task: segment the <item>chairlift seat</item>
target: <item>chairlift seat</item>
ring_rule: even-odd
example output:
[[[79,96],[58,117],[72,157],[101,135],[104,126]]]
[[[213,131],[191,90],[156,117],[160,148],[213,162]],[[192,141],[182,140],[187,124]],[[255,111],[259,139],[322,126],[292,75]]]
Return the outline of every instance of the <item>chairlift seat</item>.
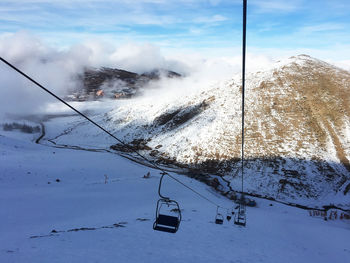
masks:
[[[168,226],[171,227],[177,227],[179,223],[178,218],[178,217],[171,216],[167,215],[159,214],[157,221],[157,224],[162,225]]]
[[[221,215],[223,214],[217,213],[216,217],[215,218],[215,224],[223,224],[224,220],[223,216]]]
[[[234,220],[234,224],[242,226],[246,226],[246,220],[245,207],[244,205],[240,205],[239,208],[238,212],[237,212]]]
[[[155,227],[154,225],[154,230],[163,231],[161,232],[175,233],[177,232],[177,228],[170,228],[157,225]]]
[[[179,221],[178,217],[171,216],[167,215],[159,214],[154,224],[154,230],[162,231],[164,232],[175,233],[177,230],[179,225]]]
[[[235,219],[234,224],[237,225],[241,226],[245,226],[246,222],[246,220],[245,216],[237,216]]]
[[[234,224],[242,226],[245,226],[246,224],[246,220],[245,216],[237,216],[235,219]]]
[[[234,224],[242,226],[246,226],[246,222],[244,221],[235,221]]]
[[[246,224],[246,218],[244,214],[237,213],[237,216],[235,217],[234,224],[242,226],[245,226]]]
[[[215,221],[216,224],[223,224],[223,219],[217,218]]]
[[[153,225],[153,229],[156,230],[171,233],[176,233],[179,227],[181,220],[181,211],[176,201],[168,199],[161,199],[157,201],[156,219]],[[176,208],[171,211],[176,211],[177,215],[178,216],[174,216],[169,214],[164,214],[164,212],[168,213],[169,212],[163,211],[162,210],[163,204],[167,207],[175,206]]]

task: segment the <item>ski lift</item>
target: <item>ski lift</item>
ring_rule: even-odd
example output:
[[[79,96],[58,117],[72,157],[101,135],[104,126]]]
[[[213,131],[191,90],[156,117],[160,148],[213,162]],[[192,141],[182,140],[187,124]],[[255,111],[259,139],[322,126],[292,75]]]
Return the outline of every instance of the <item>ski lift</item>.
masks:
[[[157,202],[156,213],[156,219],[153,225],[153,229],[159,231],[161,231],[171,233],[176,233],[179,227],[179,225],[181,221],[181,211],[178,203],[174,200],[172,200],[168,197],[163,196],[160,192],[162,181],[165,174],[164,172],[162,176],[161,175],[158,191],[160,198]]]
[[[226,217],[227,221],[230,221],[232,217],[235,213],[233,210],[233,207],[230,212],[228,209],[227,212]]]
[[[224,220],[224,218],[220,212],[219,214],[219,207],[217,207],[215,220],[215,224],[223,224]]]
[[[237,213],[236,213],[234,221],[234,224],[242,226],[246,226],[246,218],[245,205],[241,203],[242,204],[239,204]]]

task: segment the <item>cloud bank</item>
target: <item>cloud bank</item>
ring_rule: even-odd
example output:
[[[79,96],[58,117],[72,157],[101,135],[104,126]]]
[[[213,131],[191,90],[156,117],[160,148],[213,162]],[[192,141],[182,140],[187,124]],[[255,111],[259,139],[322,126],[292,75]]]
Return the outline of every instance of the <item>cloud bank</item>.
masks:
[[[81,85],[76,76],[83,73],[85,67],[109,67],[122,69],[138,73],[150,72],[155,69],[165,69],[181,73],[185,78],[172,80],[164,79],[156,82],[152,82],[148,88],[152,91],[148,95],[156,92],[165,96],[183,95],[209,87],[216,82],[232,78],[236,74],[240,74],[242,59],[239,55],[234,56],[230,55],[224,56],[225,52],[221,52],[219,57],[212,54],[205,56],[201,53],[182,51],[167,50],[166,52],[156,45],[145,43],[126,42],[117,46],[111,43],[92,41],[88,41],[63,49],[53,48],[34,35],[24,31],[11,34],[0,35],[0,55],[53,92],[62,97]],[[0,106],[0,116],[7,113],[18,114],[28,114],[45,113],[49,108],[51,112],[55,109],[54,99],[4,64],[0,63],[0,83],[1,87]],[[282,52],[279,57],[270,58],[270,56],[247,53],[247,72],[261,70],[272,65],[276,59],[288,56]],[[332,62],[346,68],[350,61]],[[296,52],[288,55],[296,55],[300,53]]]
[[[129,43],[116,47],[106,43],[94,42],[92,41],[73,46],[67,49],[63,50],[56,49],[49,46],[40,39],[26,32],[20,32],[13,34],[0,36],[0,51],[1,57],[13,64],[21,70],[59,96],[64,96],[70,91],[76,88],[80,83],[77,79],[77,75],[82,73],[85,67],[94,67],[98,68],[104,66],[122,69],[139,73],[151,71],[157,68],[163,68],[179,72],[183,74],[189,74],[189,67],[179,61],[165,58],[158,47],[150,44],[141,44]],[[11,69],[5,64],[1,63],[0,67],[1,83],[1,88],[0,105],[1,113],[29,113],[43,112],[47,106],[53,99],[16,72]]]

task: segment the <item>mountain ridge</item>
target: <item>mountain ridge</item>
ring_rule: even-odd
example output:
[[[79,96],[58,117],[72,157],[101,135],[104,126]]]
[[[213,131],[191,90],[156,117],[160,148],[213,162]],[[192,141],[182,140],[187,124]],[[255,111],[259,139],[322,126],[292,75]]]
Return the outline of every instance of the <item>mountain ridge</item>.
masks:
[[[246,139],[245,157],[255,162],[247,161],[246,191],[257,193],[263,189],[266,194],[288,200],[292,195],[316,199],[327,196],[330,191],[335,195],[349,196],[350,180],[349,162],[350,156],[350,139],[348,131],[350,127],[350,110],[349,106],[350,88],[350,73],[324,62],[305,55],[301,55],[279,62],[273,67],[264,71],[247,74],[246,109],[245,135]],[[241,132],[241,93],[240,78],[237,76],[231,80],[219,84],[196,95],[165,102],[161,106],[145,101],[132,108],[127,105],[119,108],[107,114],[112,121],[109,126],[117,134],[121,134],[128,142],[134,142],[135,147],[156,160],[160,163],[184,166],[220,175],[231,184],[233,189],[238,190],[240,183],[240,171],[239,167]],[[264,166],[264,159],[274,159],[273,164]],[[312,189],[306,192],[299,189],[298,185]],[[135,141],[144,142],[138,145]],[[271,187],[266,183],[270,181]]]
[[[99,68],[85,68],[83,73],[77,76],[78,82],[80,83],[80,87],[67,96],[67,99],[77,101],[96,100],[104,97],[116,99],[130,98],[141,94],[142,90],[149,82],[158,80],[163,77],[168,78],[179,78],[181,75],[173,71],[162,69],[155,69],[151,71],[140,74],[122,69],[105,67]]]

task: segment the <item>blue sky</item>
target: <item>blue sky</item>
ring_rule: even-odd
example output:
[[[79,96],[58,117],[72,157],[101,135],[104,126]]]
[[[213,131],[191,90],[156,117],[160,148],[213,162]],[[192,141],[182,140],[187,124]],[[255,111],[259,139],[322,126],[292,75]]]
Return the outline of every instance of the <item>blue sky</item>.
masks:
[[[112,42],[118,45],[130,41],[152,43],[166,50],[183,50],[221,55],[226,52],[234,54],[240,53],[241,36],[242,0],[175,0],[133,0],[62,0],[58,1],[30,0],[0,0],[0,35],[10,34],[24,30],[38,36],[52,45],[60,47],[65,47],[91,39]],[[312,55],[335,60],[350,60],[350,0],[294,0],[289,1],[273,0],[248,0],[248,33],[247,38],[248,52],[262,53],[270,55],[287,53],[296,54],[304,51]]]

